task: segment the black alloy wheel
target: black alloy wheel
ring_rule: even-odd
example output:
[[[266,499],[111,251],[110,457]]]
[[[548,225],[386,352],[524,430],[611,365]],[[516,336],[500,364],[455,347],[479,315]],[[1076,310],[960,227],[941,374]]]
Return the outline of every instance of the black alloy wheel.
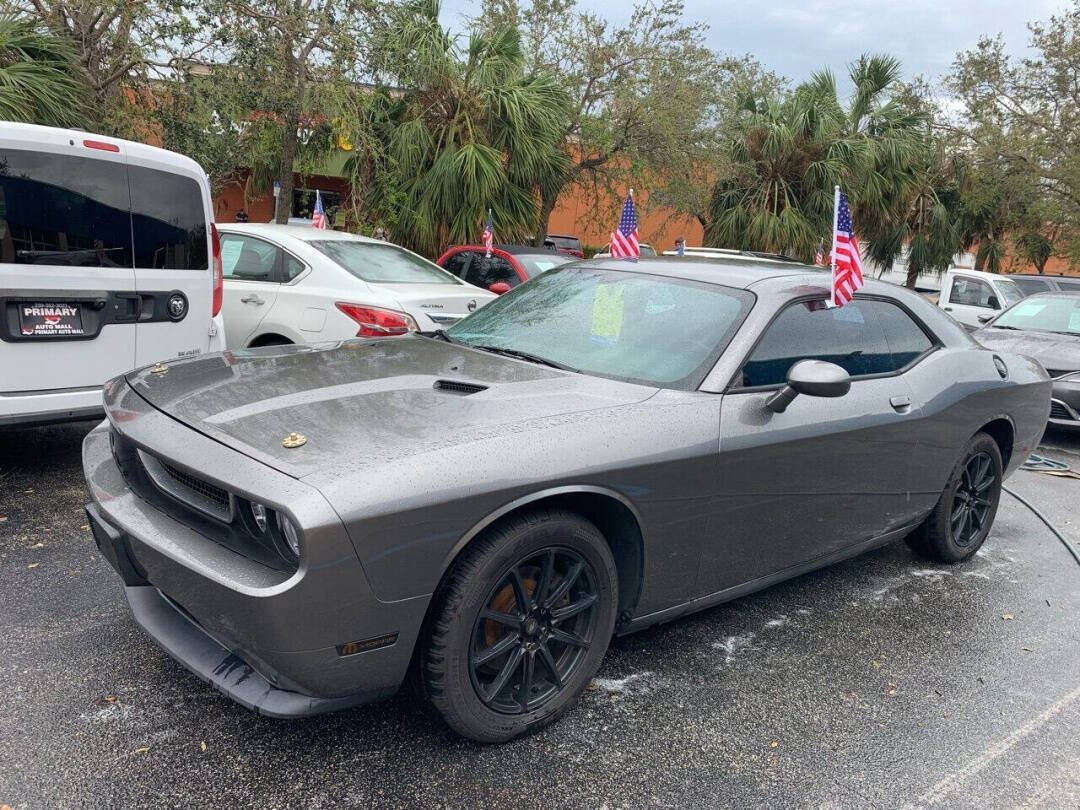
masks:
[[[619,601],[618,571],[608,542],[595,525],[578,514],[557,508],[541,508],[503,520],[470,542],[439,584],[421,642],[416,673],[422,694],[453,730],[480,743],[504,742],[538,730],[555,721],[576,702],[599,667],[614,630]]]
[[[950,528],[955,542],[961,546],[967,546],[974,542],[986,525],[993,503],[994,485],[999,484],[998,475],[995,470],[993,460],[988,452],[979,452],[969,458],[963,468],[954,496],[950,520]]]
[[[474,624],[469,659],[472,683],[480,700],[493,710],[508,714],[527,713],[543,706],[562,691],[584,659],[593,640],[598,604],[596,576],[588,562],[574,550],[563,547],[548,547],[519,560],[496,582]]]

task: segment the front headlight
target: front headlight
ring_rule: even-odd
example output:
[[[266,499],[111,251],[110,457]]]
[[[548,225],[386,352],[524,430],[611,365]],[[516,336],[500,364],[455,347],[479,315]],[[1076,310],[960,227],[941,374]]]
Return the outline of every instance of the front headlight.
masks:
[[[298,535],[296,528],[290,519],[278,511],[276,514],[277,525],[281,535],[284,539],[289,550],[295,558],[299,559],[300,551]]]

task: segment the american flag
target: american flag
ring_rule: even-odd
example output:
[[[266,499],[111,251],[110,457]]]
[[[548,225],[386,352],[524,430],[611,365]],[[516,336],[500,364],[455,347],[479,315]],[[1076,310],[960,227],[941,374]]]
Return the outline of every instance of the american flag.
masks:
[[[317,190],[314,210],[312,216],[312,227],[316,229],[327,229],[327,221],[321,197],[321,192]]]
[[[846,196],[836,186],[835,197],[836,202],[833,247],[831,256],[833,273],[832,294],[832,302],[834,306],[840,307],[852,300],[855,291],[863,285],[863,277],[861,257],[852,222],[850,208]]]
[[[487,223],[484,231],[482,235],[482,239],[485,249],[485,256],[489,258],[491,257],[493,249],[493,221],[491,209],[489,209]]]
[[[631,258],[635,259],[640,257],[640,249],[638,231],[638,222],[631,189],[626,199],[617,229],[611,233],[610,242],[610,256],[618,258]]]
[[[825,264],[823,237],[819,242],[813,263],[817,266],[824,266]]]

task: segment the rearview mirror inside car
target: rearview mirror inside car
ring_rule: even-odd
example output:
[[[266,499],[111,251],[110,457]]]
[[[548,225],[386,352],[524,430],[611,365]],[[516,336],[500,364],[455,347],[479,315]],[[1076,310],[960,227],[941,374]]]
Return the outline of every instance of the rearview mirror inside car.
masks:
[[[798,394],[822,397],[840,397],[849,392],[851,382],[849,373],[838,365],[824,361],[807,359],[798,362],[791,366],[787,375],[787,384],[766,401],[766,407],[776,413],[783,413]]]

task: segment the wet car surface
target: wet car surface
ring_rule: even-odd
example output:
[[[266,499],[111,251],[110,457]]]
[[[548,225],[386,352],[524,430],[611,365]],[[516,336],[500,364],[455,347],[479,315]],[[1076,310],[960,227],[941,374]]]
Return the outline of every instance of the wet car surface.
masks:
[[[92,425],[80,424],[0,434],[0,592],[0,751],[0,803],[14,807],[196,804],[272,806],[514,806],[535,803],[553,807],[814,806],[1077,806],[1080,797],[1080,567],[1028,511],[1005,494],[992,534],[976,558],[955,567],[926,563],[900,542],[699,614],[615,641],[584,699],[556,726],[508,745],[482,748],[464,740],[421,713],[420,703],[404,691],[387,703],[289,723],[259,718],[212,691],[148,642],[129,614],[116,576],[96,551],[81,509],[87,497],[79,461],[80,442]],[[1037,505],[1075,543],[1080,543],[1076,480],[1020,471],[1005,483]],[[1044,442],[1047,454],[1080,468],[1080,440],[1052,432]]]

